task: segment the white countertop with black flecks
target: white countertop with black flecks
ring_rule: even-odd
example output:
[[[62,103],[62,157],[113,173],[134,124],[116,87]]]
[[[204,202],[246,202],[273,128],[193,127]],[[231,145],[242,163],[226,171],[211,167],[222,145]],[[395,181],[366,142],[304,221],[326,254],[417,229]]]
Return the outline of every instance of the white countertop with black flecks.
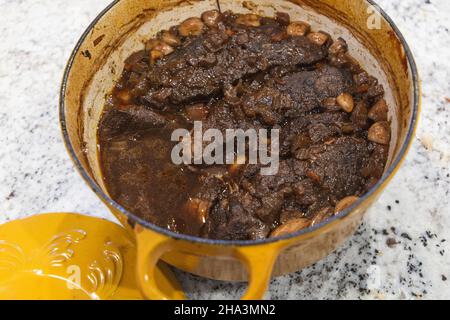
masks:
[[[415,141],[404,165],[376,204],[371,208],[358,232],[339,250],[314,266],[294,274],[273,280],[266,298],[279,299],[383,299],[450,298],[450,27],[450,2],[446,0],[378,0],[379,4],[393,19],[404,34],[416,58],[423,83],[423,112]],[[111,214],[86,185],[76,171],[64,148],[58,122],[58,95],[63,69],[73,47],[83,31],[110,0],[39,0],[35,1],[0,0],[0,223],[24,217],[37,212],[76,212],[111,218]],[[238,298],[244,290],[244,285],[209,281],[178,272],[177,273],[191,299]]]

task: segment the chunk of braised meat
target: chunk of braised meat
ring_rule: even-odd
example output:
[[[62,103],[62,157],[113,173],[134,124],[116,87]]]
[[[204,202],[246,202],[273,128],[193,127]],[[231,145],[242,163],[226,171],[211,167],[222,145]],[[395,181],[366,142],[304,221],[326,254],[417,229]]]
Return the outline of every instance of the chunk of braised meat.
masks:
[[[278,221],[285,221],[290,219],[286,217],[287,212],[305,212],[305,214],[296,213],[295,218],[306,217],[312,219],[310,224],[319,223],[328,217],[333,215],[333,210],[327,210],[336,204],[339,200],[354,194],[360,194],[365,191],[362,187],[366,180],[361,176],[361,172],[368,161],[379,161],[373,157],[379,156],[379,152],[369,154],[366,140],[361,140],[351,137],[337,138],[332,144],[317,146],[314,157],[311,161],[281,160],[279,172],[273,176],[259,176],[257,166],[249,166],[243,173],[244,178],[241,190],[222,199],[211,211],[204,232],[218,239],[230,239],[230,235],[234,234],[234,239],[246,240],[263,238],[267,236],[267,230],[272,230]],[[323,196],[328,193],[328,197]]]
[[[258,166],[249,166],[243,173],[246,183],[251,184],[253,192],[252,196],[260,200],[261,205],[255,212],[258,217],[263,221],[269,224],[274,224],[279,220],[281,212],[284,207],[285,201],[295,193],[294,186],[297,181],[301,178],[304,171],[304,165],[292,160],[280,160],[279,170],[276,175],[268,176],[260,175]]]
[[[256,132],[263,127],[261,123],[255,119],[252,119],[244,116],[240,109],[235,106],[231,106],[223,101],[219,101],[208,104],[209,114],[207,118],[202,122],[203,131],[205,132],[209,129],[216,129],[222,132],[225,138],[226,136],[226,129],[233,129],[246,131],[250,129],[256,130]]]
[[[283,92],[287,93],[295,103],[294,108],[286,113],[290,116],[295,116],[302,115],[319,107],[322,101],[328,98],[335,98],[343,92],[349,90],[353,84],[349,73],[343,70],[328,66],[323,66],[313,71],[305,71],[291,74],[282,79],[283,84],[279,85],[279,89]]]
[[[195,221],[203,228],[207,221],[210,221],[210,212],[213,206],[216,205],[219,200],[221,195],[228,190],[228,186],[222,178],[227,173],[219,168],[218,170],[209,172],[203,172],[198,178],[199,187],[197,192],[192,194],[186,204],[184,210],[188,216],[187,219],[192,219]]]
[[[341,137],[328,144],[311,145],[308,149],[308,158],[301,160],[291,160],[281,161],[279,173],[274,176],[259,176],[255,172],[253,180],[249,179],[252,183],[255,191],[254,196],[268,199],[282,195],[284,202],[283,207],[301,211],[308,215],[312,215],[323,207],[334,205],[334,202],[347,196],[363,193],[366,179],[361,176],[361,171],[369,160],[371,156],[366,140],[349,137]],[[274,215],[272,208],[279,202],[271,200],[272,206],[267,206],[266,212],[272,213],[273,221],[279,219],[280,210]]]
[[[126,131],[141,130],[152,128],[157,128],[165,126],[168,122],[165,116],[143,106],[131,105],[118,109],[110,109],[103,117],[99,125],[102,130],[100,131],[103,136],[116,136]]]
[[[170,91],[164,101],[175,104],[211,96],[223,89],[224,85],[233,83],[259,71],[265,71],[274,66],[293,65],[309,65],[326,58],[326,50],[310,41],[305,37],[292,37],[276,42],[271,42],[271,37],[277,27],[269,26],[262,26],[258,28],[241,28],[229,37],[222,29],[213,29],[200,36],[188,41],[177,51],[161,60],[148,70],[147,77],[151,88],[144,98],[149,104],[161,105],[161,101],[155,101],[154,96],[159,94],[161,90]]]
[[[306,160],[310,158],[310,154],[313,149],[309,150],[308,148],[314,143],[325,142],[332,138],[345,134],[343,128],[351,121],[346,113],[324,112],[324,113],[312,114],[296,118],[287,124],[280,133],[280,154],[283,156],[287,156],[291,155],[300,160]]]
[[[294,108],[295,103],[289,95],[273,87],[273,85],[266,85],[261,88],[247,94],[242,97],[239,107],[245,116],[251,119],[258,119],[265,124],[273,126],[279,123],[283,120],[283,116],[286,111]]]
[[[256,195],[260,197],[281,191],[280,195],[287,195],[289,190],[283,190],[287,187],[296,182],[297,178],[301,177],[305,171],[298,163],[291,159],[281,160],[279,165],[279,169],[277,174],[273,175],[265,176],[259,174],[259,168],[255,169],[250,167],[245,170],[244,175],[247,179],[247,180],[252,181],[256,191]]]
[[[375,99],[380,97],[384,94],[384,90],[383,86],[379,84],[378,80],[374,77],[369,75],[365,70],[361,72],[354,75],[354,79],[356,86],[355,92],[362,98],[366,100],[369,99]]]
[[[124,67],[126,71],[130,72],[130,71],[141,74],[147,72],[149,69],[149,59],[148,52],[144,50],[143,50],[132,54],[132,55],[125,60],[125,67]]]
[[[209,110],[209,115],[206,120],[204,120],[202,124],[203,126],[203,130],[205,131],[209,129],[217,129],[223,132],[227,129],[234,129],[237,125],[232,109],[226,106],[224,102],[220,101],[220,102],[209,104],[208,108]]]
[[[247,176],[236,190],[229,190],[222,194],[222,200],[215,205],[210,212],[208,221],[206,222],[204,233],[218,239],[230,239],[231,235],[234,234],[234,239],[244,240],[261,239],[266,237],[270,231],[280,218],[281,212],[284,206],[284,200],[293,193],[292,188],[285,185],[294,183],[292,167],[289,160],[280,164],[280,172],[275,176],[264,176],[258,175],[258,166],[250,166],[244,171],[243,176]]]
[[[206,237],[215,239],[230,240],[252,240],[263,239],[267,237],[270,231],[270,227],[254,216],[252,211],[259,205],[257,201],[248,194],[234,194],[229,197],[222,200],[210,211],[210,218],[207,222],[203,231]]]
[[[357,195],[362,192],[361,187],[365,183],[365,179],[361,175],[361,170],[364,164],[369,160],[370,154],[368,150],[368,143],[366,140],[353,137],[340,137],[330,145],[323,144],[320,149],[316,151],[309,167],[312,172],[318,177],[317,183],[320,184],[321,188],[326,190],[328,195],[336,199],[341,199],[350,195]]]
[[[167,120],[165,116],[143,106],[134,105],[130,105],[119,109],[119,111],[129,116],[132,123],[135,123],[143,126],[158,127],[162,127],[167,124]]]
[[[354,126],[356,128],[359,130],[364,130],[368,128],[368,119],[369,121],[368,115],[369,111],[368,110],[367,104],[366,102],[362,100],[357,103],[351,115],[351,119]]]
[[[286,221],[286,212],[305,212],[303,216],[316,219],[315,215],[323,209],[333,207],[340,200],[350,195],[362,194],[366,179],[360,175],[364,164],[368,162],[371,156],[365,140],[358,140],[352,137],[342,137],[337,139],[332,144],[314,146],[313,157],[307,161],[291,160],[281,160],[278,174],[271,176],[263,176],[258,173],[258,166],[248,166],[243,173],[244,178],[237,192],[233,192],[222,200],[212,209],[204,232],[211,234],[220,239],[228,239],[230,233],[240,234],[238,239],[244,240],[253,239],[254,234],[267,236],[266,232],[281,221]],[[238,224],[239,220],[243,221],[245,228]]]
[[[108,140],[112,137],[116,136],[120,134],[127,129],[128,121],[130,117],[123,113],[115,109],[112,109],[106,112],[105,112],[101,120],[99,125],[100,131],[99,133],[102,140]]]
[[[287,186],[273,193],[266,194],[261,197],[261,207],[257,209],[256,214],[261,220],[267,223],[271,224],[275,223],[275,221],[279,220],[280,214],[284,204],[285,199],[288,195],[292,194],[292,188],[289,186]]]
[[[241,102],[240,106],[247,117],[253,118],[257,118],[266,125],[273,125],[281,123],[287,117],[294,117],[304,115],[320,107],[323,100],[336,97],[342,93],[351,89],[352,85],[352,79],[350,73],[333,67],[324,66],[316,70],[292,73],[275,81],[271,80],[262,86],[253,91],[248,92],[241,97]]]
[[[379,179],[382,177],[387,159],[389,150],[388,146],[374,143],[368,146],[373,150],[368,160],[365,164],[361,171],[362,175],[367,178],[374,178]]]

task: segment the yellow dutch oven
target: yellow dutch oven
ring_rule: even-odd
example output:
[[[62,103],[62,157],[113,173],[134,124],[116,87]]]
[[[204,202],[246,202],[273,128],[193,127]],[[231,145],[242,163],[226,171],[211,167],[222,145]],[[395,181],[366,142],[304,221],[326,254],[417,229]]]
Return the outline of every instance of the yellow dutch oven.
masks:
[[[185,271],[207,278],[230,281],[249,281],[248,289],[243,299],[263,299],[271,278],[297,271],[325,257],[343,243],[357,228],[367,208],[374,202],[398,169],[406,154],[414,135],[419,111],[420,97],[419,81],[415,63],[407,44],[393,22],[372,1],[364,0],[345,1],[337,0],[254,0],[255,6],[244,6],[240,0],[192,0],[188,1],[170,0],[120,0],[112,3],[99,15],[82,36],[69,60],[62,85],[60,101],[60,120],[65,142],[69,153],[85,181],[135,238],[137,243],[137,281],[145,297],[151,299],[184,299],[184,294],[168,269],[161,269],[160,260]],[[341,36],[347,40],[352,54],[365,68],[369,73],[377,77],[386,89],[386,99],[389,103],[393,135],[388,163],[383,177],[372,190],[351,207],[335,217],[317,226],[280,238],[255,241],[215,241],[174,233],[144,221],[122,207],[109,196],[104,184],[98,158],[97,127],[106,97],[120,76],[124,66],[123,61],[133,52],[143,49],[145,41],[161,30],[177,24],[190,16],[198,16],[204,11],[219,7],[223,11],[230,9],[240,13],[252,12],[272,17],[276,11],[288,12],[294,20],[307,20],[313,28],[326,31],[336,37]]]

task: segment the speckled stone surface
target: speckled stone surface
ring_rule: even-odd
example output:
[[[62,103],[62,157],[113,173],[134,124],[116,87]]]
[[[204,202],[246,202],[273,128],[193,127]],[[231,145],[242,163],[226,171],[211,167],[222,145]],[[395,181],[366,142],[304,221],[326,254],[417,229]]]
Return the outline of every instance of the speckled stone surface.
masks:
[[[450,298],[450,51],[449,18],[450,2],[446,0],[378,0],[381,5],[399,26],[409,43],[417,61],[423,82],[423,112],[416,138],[405,164],[380,199],[367,215],[358,232],[338,251],[315,265],[300,272],[274,280],[267,295],[270,299],[383,299]],[[60,82],[65,64],[76,41],[92,19],[108,4],[110,0],[40,0],[36,1],[0,0],[0,223],[27,216],[34,213],[64,211],[85,213],[113,219],[111,215],[85,184],[75,170],[65,150],[59,130],[57,106]],[[244,285],[203,280],[177,271],[177,273],[191,299],[238,298],[244,290]]]

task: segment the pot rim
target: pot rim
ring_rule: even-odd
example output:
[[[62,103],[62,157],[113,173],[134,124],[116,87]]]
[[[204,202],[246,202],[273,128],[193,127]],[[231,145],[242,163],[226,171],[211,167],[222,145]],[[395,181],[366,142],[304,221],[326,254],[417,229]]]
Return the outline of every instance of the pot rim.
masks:
[[[374,0],[364,0],[376,8],[376,9],[389,24],[402,44],[406,54],[408,64],[411,70],[414,90],[414,95],[413,108],[411,116],[411,122],[409,126],[405,141],[402,146],[399,153],[383,176],[369,191],[350,207],[336,215],[315,226],[304,229],[292,234],[275,238],[269,238],[258,240],[219,240],[207,239],[173,232],[166,229],[150,223],[130,212],[112,199],[103,191],[89,175],[83,167],[74,149],[70,139],[66,124],[65,107],[65,98],[68,80],[75,59],[82,45],[89,34],[103,16],[113,8],[121,0],[114,0],[98,15],[83,33],[72,52],[65,69],[60,91],[59,112],[59,119],[65,145],[68,152],[78,171],[88,185],[97,196],[109,205],[118,210],[133,222],[141,225],[151,230],[177,240],[183,240],[191,242],[213,245],[230,246],[247,246],[268,244],[291,239],[312,233],[330,224],[336,220],[343,219],[370,198],[382,191],[393,177],[400,167],[412,143],[415,132],[418,122],[418,118],[420,111],[420,81],[417,66],[410,48],[401,32],[390,17],[386,13]]]

